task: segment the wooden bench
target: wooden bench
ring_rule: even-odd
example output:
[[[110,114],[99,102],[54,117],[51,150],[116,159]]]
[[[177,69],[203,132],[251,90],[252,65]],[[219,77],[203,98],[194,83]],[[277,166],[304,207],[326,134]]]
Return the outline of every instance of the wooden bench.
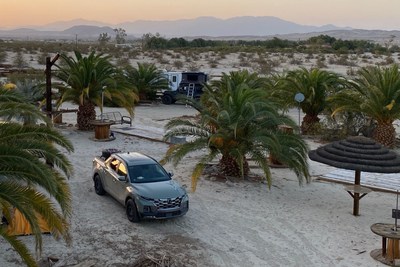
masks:
[[[119,112],[108,112],[104,113],[100,114],[102,115],[97,116],[97,120],[113,122],[113,124],[130,124],[128,125],[132,126],[132,118],[128,116],[124,116]]]
[[[63,121],[62,122],[62,117],[63,113],[77,113],[78,111],[78,109],[60,109],[51,112],[53,121],[53,123],[57,124],[61,124]]]

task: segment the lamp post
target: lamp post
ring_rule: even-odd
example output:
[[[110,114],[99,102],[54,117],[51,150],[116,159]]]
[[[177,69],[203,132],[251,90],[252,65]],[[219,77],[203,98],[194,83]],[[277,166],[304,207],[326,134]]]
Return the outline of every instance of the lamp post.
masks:
[[[103,115],[104,99],[104,91],[106,88],[106,86],[103,86],[101,92],[101,113],[100,118],[103,123]]]
[[[304,101],[305,97],[304,94],[303,94],[299,92],[300,93],[296,93],[295,98],[295,100],[298,104],[298,121],[299,129],[301,129],[300,124],[300,103]],[[301,134],[301,130],[299,130],[300,135]]]

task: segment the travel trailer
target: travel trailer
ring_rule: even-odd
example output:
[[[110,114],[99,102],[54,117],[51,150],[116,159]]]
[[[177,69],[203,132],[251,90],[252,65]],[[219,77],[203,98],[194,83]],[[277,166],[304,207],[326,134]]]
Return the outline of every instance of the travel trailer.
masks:
[[[175,103],[178,99],[180,97],[184,96],[195,99],[199,99],[203,91],[203,86],[207,81],[208,75],[202,72],[165,72],[165,75],[169,82],[169,88],[163,92],[161,99],[163,104],[169,105]]]

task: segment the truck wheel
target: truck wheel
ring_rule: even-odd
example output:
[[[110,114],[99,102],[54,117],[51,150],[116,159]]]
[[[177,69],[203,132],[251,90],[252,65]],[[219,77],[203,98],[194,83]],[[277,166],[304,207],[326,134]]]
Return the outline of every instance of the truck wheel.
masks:
[[[173,102],[172,96],[168,95],[163,95],[161,99],[163,104],[168,105],[172,104]]]
[[[138,222],[140,221],[140,217],[135,204],[133,200],[131,199],[130,198],[127,202],[126,207],[126,213],[129,221],[134,222]]]
[[[94,180],[94,187],[96,194],[101,195],[105,195],[105,193],[106,193],[104,189],[99,175],[95,175]]]

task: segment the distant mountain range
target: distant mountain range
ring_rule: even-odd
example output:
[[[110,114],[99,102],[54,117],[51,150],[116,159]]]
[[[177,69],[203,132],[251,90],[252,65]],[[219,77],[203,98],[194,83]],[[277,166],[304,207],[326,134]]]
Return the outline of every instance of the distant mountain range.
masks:
[[[124,29],[128,35],[128,39],[140,38],[143,34],[150,33],[154,34],[158,33],[162,36],[167,38],[174,37],[180,37],[193,38],[197,37],[208,38],[222,38],[231,39],[245,37],[242,39],[250,39],[271,38],[271,36],[277,36],[283,38],[286,36],[296,36],[288,39],[296,38],[300,40],[302,35],[309,36],[314,36],[328,31],[331,35],[339,34],[342,39],[351,39],[353,29],[346,27],[339,27],[332,25],[317,26],[303,25],[280,19],[276,17],[268,16],[256,17],[245,16],[226,19],[221,19],[213,17],[201,17],[193,19],[185,19],[169,21],[147,21],[141,20],[112,25],[97,21],[91,21],[80,19],[56,22],[47,25],[26,27],[17,29],[0,29],[0,38],[31,39],[67,39],[94,40],[98,38],[101,33],[107,33],[114,38],[115,33],[113,29],[118,28]],[[358,30],[358,34],[364,38],[369,36],[368,32],[373,32],[381,38],[383,36],[400,36],[399,32]]]

